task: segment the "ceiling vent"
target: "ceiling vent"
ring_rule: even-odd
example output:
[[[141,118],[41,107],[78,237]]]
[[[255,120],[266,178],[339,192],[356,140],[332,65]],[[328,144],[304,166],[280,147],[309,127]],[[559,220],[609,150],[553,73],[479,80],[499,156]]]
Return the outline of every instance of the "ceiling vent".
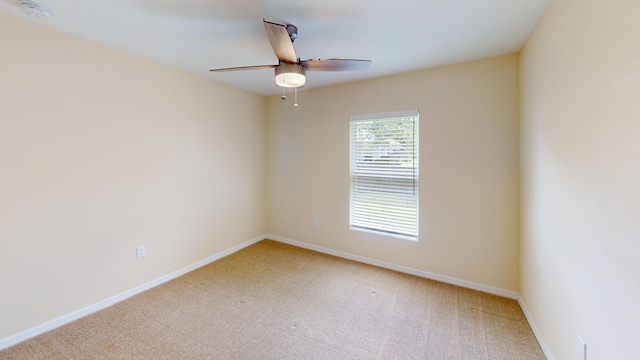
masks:
[[[51,16],[51,12],[45,7],[33,1],[25,0],[20,1],[20,5],[23,11],[28,15],[37,18],[47,18]]]

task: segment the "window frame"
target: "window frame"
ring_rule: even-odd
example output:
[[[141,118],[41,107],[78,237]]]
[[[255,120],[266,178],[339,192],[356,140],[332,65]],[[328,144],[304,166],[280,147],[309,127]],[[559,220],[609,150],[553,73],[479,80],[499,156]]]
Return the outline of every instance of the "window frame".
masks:
[[[413,241],[418,241],[419,235],[419,110],[407,110],[380,113],[351,115],[349,123],[350,180],[349,203],[349,224],[350,230]],[[381,122],[401,118],[413,118],[413,129],[411,137],[411,150],[409,154],[412,159],[410,170],[396,176],[391,175],[392,167],[374,166],[375,175],[363,173],[364,168],[362,159],[368,155],[363,151],[358,151],[356,136],[354,132],[359,128],[353,123],[377,121]],[[384,228],[372,226],[365,226],[362,221],[355,218],[372,215],[366,210],[355,210],[365,204],[359,198],[365,193],[374,197],[379,201],[395,190],[399,191],[411,189],[413,194],[400,196],[407,199],[407,203],[412,205],[407,209],[411,212],[411,231],[403,230],[399,227],[393,228],[395,222],[386,223],[382,218],[389,212],[375,219],[371,222],[383,224]],[[373,145],[378,152],[385,150],[388,145],[378,144]],[[366,181],[373,185],[365,190],[357,191],[365,186],[358,185]],[[408,179],[411,183],[411,186],[400,185]],[[381,207],[394,205],[390,202],[389,204],[381,204],[375,205]],[[402,148],[403,154],[408,152]],[[398,165],[392,168],[398,170]],[[387,150],[387,155],[392,153]],[[390,135],[388,139],[393,139]]]

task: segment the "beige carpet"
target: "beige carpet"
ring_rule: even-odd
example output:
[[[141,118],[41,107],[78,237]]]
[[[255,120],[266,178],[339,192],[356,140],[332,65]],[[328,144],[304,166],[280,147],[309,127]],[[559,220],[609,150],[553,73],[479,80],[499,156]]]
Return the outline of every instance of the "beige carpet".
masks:
[[[279,243],[265,240],[209,265],[96,313],[0,352],[0,359],[458,359],[545,359],[543,354],[516,301],[341,259]]]

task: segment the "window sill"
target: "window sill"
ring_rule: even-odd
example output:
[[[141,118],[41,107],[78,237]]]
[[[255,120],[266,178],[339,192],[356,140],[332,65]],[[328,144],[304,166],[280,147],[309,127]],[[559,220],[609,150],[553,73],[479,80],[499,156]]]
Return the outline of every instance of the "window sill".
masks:
[[[395,238],[409,241],[416,242],[418,241],[418,237],[417,236],[413,236],[394,233],[371,229],[351,226],[349,230],[362,232],[387,237]]]

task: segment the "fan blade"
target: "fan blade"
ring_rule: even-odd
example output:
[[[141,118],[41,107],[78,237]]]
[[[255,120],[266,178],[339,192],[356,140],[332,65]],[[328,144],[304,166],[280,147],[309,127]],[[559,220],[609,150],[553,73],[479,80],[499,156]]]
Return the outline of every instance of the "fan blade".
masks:
[[[279,65],[259,65],[255,66],[246,66],[238,67],[224,68],[212,69],[208,71],[215,72],[236,71],[247,70],[252,70],[263,69],[274,68],[278,66]]]
[[[317,60],[312,59],[308,60],[301,61],[301,65],[308,71],[341,71],[364,70],[369,69],[372,60],[345,59],[325,59],[323,60],[319,59]]]
[[[293,44],[290,38],[285,25],[269,22],[263,19],[265,29],[271,45],[277,57],[281,61],[291,63],[297,63],[297,58]]]

